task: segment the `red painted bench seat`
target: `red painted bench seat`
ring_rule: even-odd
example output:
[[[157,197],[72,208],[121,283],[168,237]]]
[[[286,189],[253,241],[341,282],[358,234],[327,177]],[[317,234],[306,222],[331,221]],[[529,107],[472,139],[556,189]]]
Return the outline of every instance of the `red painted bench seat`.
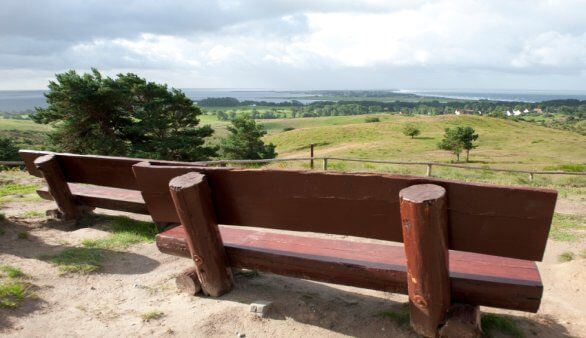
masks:
[[[220,226],[221,234],[230,263],[232,267],[247,268],[282,275],[398,293],[407,294],[406,265],[404,247],[397,243],[381,244],[302,236],[296,234],[261,231],[255,229]],[[457,251],[450,251],[450,271],[453,300],[457,302],[534,312],[538,309],[543,290],[541,280],[535,262],[517,259]],[[181,225],[159,234],[156,239],[159,250],[166,253],[184,257],[190,257],[185,231]]]

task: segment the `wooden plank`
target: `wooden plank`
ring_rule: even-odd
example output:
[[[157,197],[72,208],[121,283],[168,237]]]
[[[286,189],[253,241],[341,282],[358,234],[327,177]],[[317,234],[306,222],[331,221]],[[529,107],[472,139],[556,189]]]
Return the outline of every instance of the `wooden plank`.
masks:
[[[404,243],[407,265],[407,280],[410,310],[410,323],[415,332],[427,337],[438,337],[438,328],[445,323],[446,315],[451,304],[450,295],[449,265],[447,236],[448,232],[446,191],[443,187],[431,184],[420,184],[411,186],[400,191],[400,205]]]
[[[175,178],[170,182],[169,187],[175,207],[185,230],[187,242],[192,258],[195,263],[198,278],[204,293],[214,297],[220,296],[232,290],[233,286],[233,280],[219,230],[211,198],[211,192],[204,175],[192,172]]]
[[[115,210],[148,215],[148,210],[144,201],[139,191],[95,186],[70,183],[69,187],[72,194],[78,204],[97,208],[101,208],[111,210]],[[47,186],[36,190],[40,197],[49,200],[53,199],[47,188]]]
[[[24,162],[27,169],[30,174],[38,177],[42,177],[40,172],[34,167],[34,160],[39,157],[49,154],[54,154],[57,158],[64,175],[67,182],[74,183],[81,183],[125,189],[138,190],[132,169],[132,165],[142,161],[147,161],[147,159],[120,157],[72,154],[62,153],[54,153],[43,151],[20,150],[19,153]],[[166,161],[154,161],[155,164],[166,165],[201,166],[205,164],[195,162],[191,163],[186,162]]]
[[[429,183],[443,186],[448,194],[449,243],[451,249],[532,260],[542,260],[557,195],[554,190],[509,187],[481,184],[475,184],[430,178],[360,173],[351,174],[324,172],[218,168],[199,168],[176,166],[162,166],[142,162],[134,166],[135,177],[153,219],[158,222],[179,222],[166,186],[172,178],[194,170],[208,177],[216,210],[220,210],[217,215],[220,224],[262,227],[298,231],[306,231],[346,235],[400,242],[402,238],[399,208],[399,191],[411,185]]]
[[[406,261],[403,246],[391,244],[367,243],[344,240],[319,238],[220,225],[220,231],[231,266],[258,270],[282,275],[403,294],[407,293]],[[529,261],[456,251],[450,251],[449,259],[452,300],[456,302],[532,312],[538,311],[543,289],[535,262]],[[156,239],[158,248],[163,252],[184,257],[190,257],[183,226],[178,226],[158,235]]]
[[[57,160],[56,156],[52,154],[48,154],[37,158],[33,163],[36,169],[40,171],[48,186],[48,190],[50,194],[55,201],[59,210],[60,217],[66,220],[75,220],[79,215],[78,207],[65,179],[62,171]]]

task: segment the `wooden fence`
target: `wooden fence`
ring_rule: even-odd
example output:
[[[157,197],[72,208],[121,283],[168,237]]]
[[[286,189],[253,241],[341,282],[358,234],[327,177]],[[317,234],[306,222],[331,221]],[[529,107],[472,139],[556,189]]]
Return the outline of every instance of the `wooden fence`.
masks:
[[[377,160],[339,157],[319,157],[311,156],[309,157],[298,157],[270,159],[252,160],[220,160],[208,161],[202,162],[211,165],[225,166],[229,164],[262,164],[280,162],[305,161],[309,162],[310,168],[314,170],[314,161],[322,161],[322,170],[328,170],[328,165],[331,161],[354,162],[380,164],[406,165],[411,166],[424,166],[426,169],[426,176],[431,177],[432,175],[433,167],[448,167],[469,170],[477,170],[497,172],[519,173],[528,175],[530,181],[534,180],[535,175],[565,175],[586,176],[586,172],[550,171],[520,170],[463,165],[464,164],[457,164],[430,162],[411,162],[399,161]],[[16,161],[0,161],[0,166],[15,167],[20,166],[24,166],[24,162]],[[311,148],[310,155],[314,154],[312,146]]]

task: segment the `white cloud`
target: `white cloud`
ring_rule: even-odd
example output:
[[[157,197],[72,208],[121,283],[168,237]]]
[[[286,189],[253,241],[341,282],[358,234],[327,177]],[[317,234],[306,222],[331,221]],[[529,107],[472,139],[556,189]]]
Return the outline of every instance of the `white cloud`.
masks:
[[[23,0],[5,7],[19,13],[0,14],[0,68],[11,78],[0,78],[0,87],[32,86],[30,78],[20,78],[15,74],[37,71],[44,74],[70,68],[83,70],[96,67],[105,71],[134,71],[159,81],[168,81],[171,85],[189,87],[244,87],[313,88],[317,85],[330,88],[481,87],[499,88],[504,86],[526,88],[537,85],[581,89],[586,71],[586,14],[584,1],[476,1],[472,0],[404,1],[259,1],[177,2],[168,6],[154,0],[120,5],[116,3],[66,7],[67,2],[55,1],[54,7],[43,15],[29,1]],[[36,87],[47,85],[43,77],[39,77]],[[12,17],[21,17],[21,22],[13,22]],[[64,13],[52,13],[62,6]]]

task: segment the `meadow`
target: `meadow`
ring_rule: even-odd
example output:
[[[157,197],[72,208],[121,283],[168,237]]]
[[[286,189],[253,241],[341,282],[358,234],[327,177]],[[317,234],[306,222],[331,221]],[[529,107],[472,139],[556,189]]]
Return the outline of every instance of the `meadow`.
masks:
[[[452,163],[455,157],[449,152],[437,149],[437,143],[441,140],[445,128],[460,126],[472,126],[480,136],[477,143],[478,147],[472,150],[470,156],[470,165],[497,168],[532,170],[586,171],[586,137],[574,132],[550,128],[528,122],[477,116],[460,116],[450,115],[428,116],[424,115],[406,116],[395,114],[372,114],[365,115],[257,120],[268,131],[264,141],[275,143],[279,157],[308,157],[310,144],[315,144],[315,157],[346,157],[383,160]],[[432,173],[436,176],[455,179],[498,183],[560,187],[572,190],[582,190],[586,185],[586,178],[577,176],[536,175],[534,182],[529,182],[528,176],[524,174],[498,173],[486,170],[469,170],[436,167]],[[0,119],[0,131],[15,139],[21,148],[45,149],[45,135],[51,128],[28,120],[16,120]],[[328,169],[344,171],[371,171],[423,175],[426,168],[422,166],[391,165],[330,161]],[[217,133],[207,142],[216,143],[226,135],[229,121],[220,121],[215,114],[209,111],[200,117],[201,123],[211,125]],[[402,134],[402,129],[407,124],[416,125],[422,133],[413,139]],[[308,168],[308,162],[285,162],[270,166],[283,168]],[[379,122],[366,122],[371,117],[379,118]],[[246,113],[248,108],[236,110],[238,114]],[[263,107],[256,107],[262,113]]]

